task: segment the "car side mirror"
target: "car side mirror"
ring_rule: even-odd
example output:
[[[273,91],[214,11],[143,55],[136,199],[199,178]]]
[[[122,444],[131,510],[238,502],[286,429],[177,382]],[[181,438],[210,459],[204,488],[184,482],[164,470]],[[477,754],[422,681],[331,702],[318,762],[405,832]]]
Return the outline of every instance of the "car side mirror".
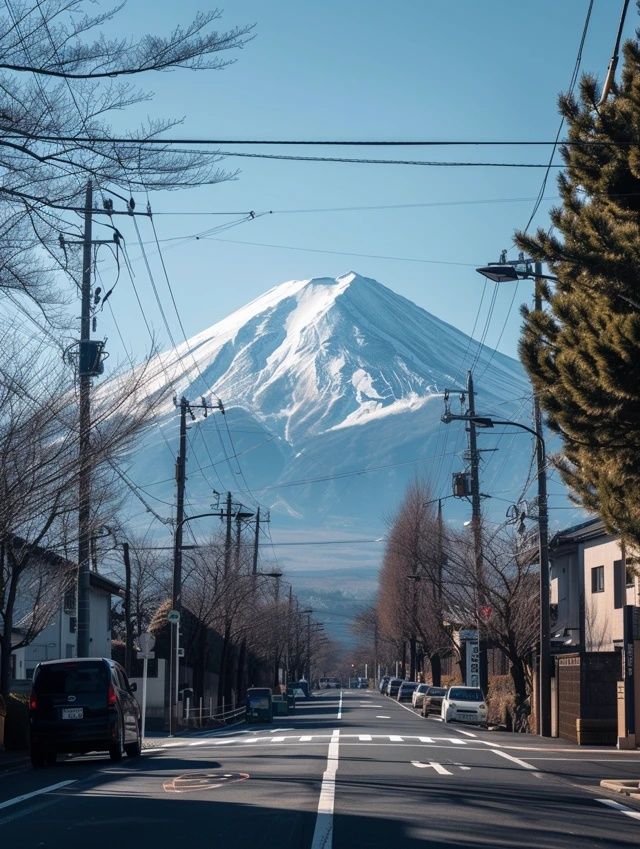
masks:
[[[130,692],[135,693],[137,690],[137,683],[135,682],[130,682],[129,686],[130,690]]]

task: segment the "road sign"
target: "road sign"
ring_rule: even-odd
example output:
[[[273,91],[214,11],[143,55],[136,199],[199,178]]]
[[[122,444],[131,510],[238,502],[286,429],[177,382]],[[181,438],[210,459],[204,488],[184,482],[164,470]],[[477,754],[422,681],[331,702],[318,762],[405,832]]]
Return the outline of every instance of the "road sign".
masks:
[[[474,629],[463,629],[459,631],[459,639],[462,641],[477,641],[478,637],[478,632]]]
[[[177,654],[178,658],[184,658],[185,654],[185,650],[184,647],[178,647],[177,650]]]
[[[493,612],[491,605],[481,605],[478,610],[478,615],[482,620],[487,621],[491,619]]]
[[[139,636],[138,641],[139,648],[141,652],[148,652],[152,651],[155,645],[156,640],[154,635],[150,633],[146,632]]]
[[[180,612],[176,610],[170,610],[167,615],[167,621],[172,624],[177,624],[180,620]]]

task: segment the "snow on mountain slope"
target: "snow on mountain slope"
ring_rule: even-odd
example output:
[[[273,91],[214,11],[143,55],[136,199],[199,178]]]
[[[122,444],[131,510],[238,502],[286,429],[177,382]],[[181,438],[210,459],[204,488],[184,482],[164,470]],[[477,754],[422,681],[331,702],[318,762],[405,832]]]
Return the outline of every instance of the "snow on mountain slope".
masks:
[[[192,509],[209,507],[212,488],[233,490],[244,503],[251,503],[245,482],[261,503],[271,507],[274,536],[284,529],[307,538],[329,528],[380,535],[386,518],[396,509],[406,484],[419,475],[429,480],[435,495],[450,494],[451,471],[464,469],[465,430],[462,423],[441,424],[444,389],[465,386],[467,368],[475,361],[477,412],[528,421],[529,410],[521,402],[531,391],[520,363],[491,351],[376,281],[351,272],[335,279],[320,278],[282,283],[159,359],[168,373],[177,376],[176,392],[192,399],[212,394],[225,401],[226,422],[217,414],[191,424],[187,492]],[[157,408],[157,423],[167,441],[153,428],[131,459],[130,476],[161,503],[173,501],[172,475],[178,431],[175,408],[168,402]],[[483,472],[491,472],[493,492],[512,499],[528,471],[532,448],[523,438],[502,440],[499,455],[484,454]],[[449,501],[452,516],[466,516],[468,504]],[[306,552],[294,558],[302,571],[318,553]],[[482,448],[496,444],[496,438],[483,437]],[[505,513],[489,501],[487,510]]]

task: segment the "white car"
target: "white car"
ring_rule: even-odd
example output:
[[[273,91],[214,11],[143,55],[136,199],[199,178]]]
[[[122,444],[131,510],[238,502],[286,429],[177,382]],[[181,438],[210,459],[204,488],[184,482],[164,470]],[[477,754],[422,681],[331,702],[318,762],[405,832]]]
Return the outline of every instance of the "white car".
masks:
[[[474,687],[456,686],[450,688],[442,701],[441,716],[445,723],[456,721],[485,726],[487,721],[487,707],[482,690]]]
[[[412,695],[412,706],[415,708],[420,708],[422,705],[424,695],[428,689],[429,685],[422,683],[415,689]]]

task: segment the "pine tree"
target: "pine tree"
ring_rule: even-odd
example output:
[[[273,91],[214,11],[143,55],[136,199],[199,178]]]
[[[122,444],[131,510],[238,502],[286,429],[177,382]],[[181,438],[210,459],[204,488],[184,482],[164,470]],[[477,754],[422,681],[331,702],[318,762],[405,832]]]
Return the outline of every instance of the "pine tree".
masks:
[[[562,96],[559,104],[568,129],[568,143],[561,148],[566,167],[558,180],[563,205],[551,211],[552,231],[538,230],[534,237],[516,233],[517,244],[537,260],[546,262],[559,281],[543,291],[549,308],[539,311],[523,309],[524,324],[519,353],[536,389],[550,428],[562,436],[563,452],[554,459],[577,504],[600,514],[610,530],[620,533],[628,542],[640,547],[640,45],[636,39],[624,45],[624,67],[620,83],[603,105],[598,105],[597,81],[589,74],[582,79],[578,97]]]

